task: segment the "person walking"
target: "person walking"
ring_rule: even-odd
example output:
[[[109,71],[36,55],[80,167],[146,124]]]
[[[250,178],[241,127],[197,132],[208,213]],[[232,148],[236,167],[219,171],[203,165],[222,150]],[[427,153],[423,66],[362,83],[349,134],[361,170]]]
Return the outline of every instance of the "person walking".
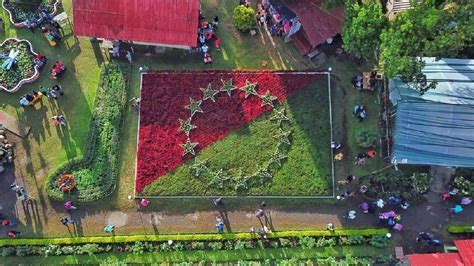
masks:
[[[21,231],[9,230],[7,234],[7,236],[11,238],[15,238],[23,233],[19,232]]]
[[[77,209],[78,208],[74,206],[72,201],[69,200],[65,202],[64,205],[65,210],[68,211]]]
[[[130,64],[134,63],[133,62],[133,56],[132,51],[128,50],[126,56],[126,57]]]
[[[348,175],[344,178],[345,179],[337,182],[341,185],[345,185],[349,184],[356,179],[356,176],[352,175]]]
[[[354,210],[352,210],[348,212],[347,219],[352,220],[354,220],[356,217],[356,211]]]
[[[334,233],[335,231],[335,227],[333,223],[328,223],[326,229],[331,232]]]
[[[63,225],[68,226],[70,224],[74,224],[75,222],[75,221],[66,217],[64,217],[60,219],[60,221]]]
[[[216,36],[215,39],[215,43],[216,51],[220,51],[221,44],[221,40],[220,38]]]
[[[261,27],[263,28],[265,26],[266,18],[266,17],[263,13],[259,18],[259,22]]]
[[[113,225],[107,225],[104,227],[104,231],[107,233],[113,233],[115,228],[115,226]]]
[[[469,197],[464,197],[460,200],[460,204],[463,205],[468,205],[472,203],[472,199]]]
[[[140,201],[140,205],[143,207],[147,207],[150,203],[150,201],[144,198],[143,197]]]

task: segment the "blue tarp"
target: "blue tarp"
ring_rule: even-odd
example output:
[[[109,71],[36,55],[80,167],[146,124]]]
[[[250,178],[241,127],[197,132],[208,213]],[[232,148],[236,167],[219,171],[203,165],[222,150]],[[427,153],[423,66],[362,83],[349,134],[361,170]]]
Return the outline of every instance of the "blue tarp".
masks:
[[[390,80],[390,98],[396,109],[396,113],[392,151],[392,163],[399,164],[434,165],[453,167],[474,167],[474,60],[446,59],[435,61],[431,58],[425,58],[426,66],[423,71],[427,76],[428,80],[438,80],[438,85],[435,90],[430,90],[423,95],[412,89],[398,79]]]

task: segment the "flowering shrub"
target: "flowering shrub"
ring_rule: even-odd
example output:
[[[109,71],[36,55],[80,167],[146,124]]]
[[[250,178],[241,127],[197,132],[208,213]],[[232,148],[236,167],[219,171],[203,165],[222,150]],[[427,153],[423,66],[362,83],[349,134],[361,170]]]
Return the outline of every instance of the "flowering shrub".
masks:
[[[291,72],[281,72],[277,73],[264,71],[259,72],[237,71],[233,72],[217,71],[205,71],[203,72],[159,72],[144,75],[142,83],[139,138],[137,160],[136,192],[141,192],[143,188],[157,179],[173,170],[187,160],[193,157],[189,154],[183,157],[183,149],[179,144],[185,143],[187,139],[186,135],[179,131],[180,125],[179,119],[189,117],[191,111],[183,107],[189,104],[190,98],[197,99],[202,98],[203,93],[199,88],[206,88],[210,82],[214,89],[219,90],[222,86],[222,80],[232,79],[234,87],[243,87],[247,81],[259,84],[256,88],[257,93],[262,95],[268,91],[280,101],[286,99],[289,94],[310,84],[318,76]],[[246,98],[244,91],[238,89],[231,92],[231,98],[224,92],[218,92],[215,101],[204,101],[201,106],[205,113],[196,113],[193,118],[193,124],[197,127],[190,132],[190,138],[199,145],[195,147],[196,152],[225,137],[231,132],[250,122],[273,107],[266,105],[262,106],[262,99],[252,95]]]

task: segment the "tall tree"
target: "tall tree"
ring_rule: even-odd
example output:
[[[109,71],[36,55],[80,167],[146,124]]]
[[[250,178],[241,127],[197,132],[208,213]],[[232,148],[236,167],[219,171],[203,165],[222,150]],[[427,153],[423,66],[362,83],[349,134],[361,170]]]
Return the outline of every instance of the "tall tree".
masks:
[[[346,7],[343,30],[342,36],[343,36],[344,49],[360,57],[367,59],[373,57],[380,45],[380,34],[387,24],[387,20],[382,11],[382,7],[379,1],[371,0],[361,4],[349,0],[346,3]]]
[[[467,47],[472,46],[474,33],[474,17],[473,13],[474,3],[469,0],[457,0],[459,1],[447,3],[437,6],[429,2],[417,4],[413,8],[398,14],[396,18],[390,22],[388,27],[382,31],[380,49],[380,64],[385,74],[389,77],[400,75],[404,81],[413,83],[418,90],[422,93],[431,88],[436,86],[435,82],[428,83],[421,71],[425,65],[420,57],[427,56],[440,58],[443,57],[457,57],[462,55],[461,52]]]

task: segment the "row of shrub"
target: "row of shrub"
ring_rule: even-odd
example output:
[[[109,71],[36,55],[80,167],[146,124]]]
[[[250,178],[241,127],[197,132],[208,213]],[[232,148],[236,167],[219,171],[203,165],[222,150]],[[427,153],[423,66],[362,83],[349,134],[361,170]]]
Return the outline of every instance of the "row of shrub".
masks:
[[[63,245],[67,245],[93,243],[100,244],[118,243],[149,242],[156,242],[172,240],[175,241],[210,241],[233,240],[247,240],[256,238],[256,234],[246,233],[232,233],[220,234],[212,233],[210,234],[176,234],[136,235],[95,236],[87,237],[74,237],[52,238],[46,238],[28,239],[24,238],[10,239],[0,239],[0,246],[38,245],[46,246],[50,244]],[[389,231],[385,228],[380,228],[376,229],[371,228],[367,229],[342,229],[332,232],[325,230],[283,231],[268,233],[267,238],[295,238],[309,236],[315,237],[330,236],[347,236],[360,235],[364,236],[383,235]]]
[[[259,266],[278,265],[282,266],[299,265],[311,266],[324,265],[373,265],[377,263],[384,265],[388,265],[394,262],[392,255],[379,255],[375,257],[356,257],[349,255],[345,255],[347,256],[341,258],[331,257],[311,259],[306,259],[306,260],[294,258],[290,259],[279,259],[259,261],[249,261],[241,260],[236,262],[236,265],[243,266]],[[193,266],[197,264],[193,263],[185,263],[187,262],[178,264],[178,265],[183,266]],[[206,265],[207,262],[203,262],[198,265]],[[226,263],[221,265],[227,265]],[[218,264],[212,264],[215,265],[220,265]]]
[[[455,226],[449,226],[448,228],[448,232],[454,234],[474,234],[474,226],[468,225],[459,225]]]
[[[119,64],[104,64],[101,69],[101,76],[99,85],[95,100],[89,135],[88,146],[84,156],[78,157],[66,162],[50,175],[46,178],[46,190],[51,198],[57,200],[63,200],[67,198],[82,201],[92,201],[109,195],[115,188],[118,171],[120,132],[123,113],[126,103],[126,82],[125,71],[121,68]],[[72,174],[75,178],[76,188],[69,194],[64,194],[58,189],[57,180],[64,174]]]
[[[133,243],[124,243],[104,244],[90,243],[78,245],[58,245],[52,244],[41,246],[7,246],[0,248],[0,255],[4,257],[9,256],[49,256],[93,254],[112,252],[140,254],[147,252],[193,251],[194,250],[209,250],[213,251],[228,250],[243,250],[254,249],[277,248],[295,248],[310,249],[320,247],[327,247],[357,245],[370,245],[376,247],[385,247],[389,245],[389,239],[382,235],[363,236],[361,235],[353,235],[349,236],[317,237],[308,236],[283,238],[272,238],[268,239],[258,238],[246,240],[238,239],[234,239],[222,241],[179,241],[151,242],[145,242],[137,241]]]

